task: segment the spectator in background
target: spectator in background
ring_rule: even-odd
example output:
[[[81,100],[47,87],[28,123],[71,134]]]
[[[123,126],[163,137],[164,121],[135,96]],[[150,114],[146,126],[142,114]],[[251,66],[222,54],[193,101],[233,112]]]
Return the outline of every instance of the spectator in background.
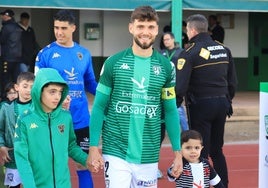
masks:
[[[182,37],[181,35],[182,39],[181,37],[182,43],[181,47],[180,45],[179,47],[183,48],[187,48],[188,41],[189,41],[188,37],[186,33],[186,23],[184,20],[182,23]],[[170,32],[170,33],[172,32],[171,23],[169,24],[171,25],[167,25],[163,28],[163,32],[165,33]],[[165,46],[163,40],[163,35],[162,35],[160,43],[160,50],[161,50],[165,49]],[[177,45],[179,45],[178,43]],[[174,34],[173,35],[174,37]]]
[[[18,23],[20,27],[22,30],[22,34],[21,38],[22,44],[22,61],[20,65],[20,71],[23,72],[29,71],[32,72],[34,71],[35,58],[39,50],[39,47],[36,40],[35,33],[33,29],[29,24],[30,19],[30,15],[26,12],[22,12],[20,16],[20,20]]]
[[[168,58],[171,62],[173,62],[175,66],[177,66],[177,62],[180,54],[183,50],[183,49],[179,47],[179,46],[175,41],[174,34],[170,32],[167,32],[163,34],[163,43],[165,47],[166,48],[161,51],[161,54]],[[181,130],[183,131],[189,129],[188,125],[187,120],[186,114],[183,106],[179,105],[181,106],[177,106],[180,117]]]
[[[183,50],[183,49],[179,47],[179,46],[175,41],[174,34],[171,32],[165,32],[162,37],[162,42],[164,46],[164,49],[161,50],[161,54],[168,58],[171,62],[173,62],[176,67],[176,65],[180,54]],[[181,104],[180,106],[177,106],[177,108],[180,118],[181,131],[187,130],[189,129],[186,114],[184,108]],[[165,127],[165,123],[161,123],[161,145],[163,141],[164,140],[166,131]],[[162,173],[159,168],[158,171],[158,178],[162,178]]]
[[[210,15],[208,20],[209,26],[209,34],[211,35],[212,39],[221,42],[219,43],[223,43],[225,34],[224,28],[221,26],[217,20],[217,16],[215,15]]]
[[[5,85],[10,81],[15,82],[19,73],[19,65],[22,59],[22,53],[21,34],[21,30],[14,18],[14,12],[10,9],[6,9],[6,10],[0,13],[2,20],[2,28],[0,33],[1,55],[1,64],[0,68],[1,84],[1,96],[3,99]]]
[[[182,48],[185,48],[183,49],[187,48],[189,39],[188,38],[186,31],[187,33],[186,28],[186,23],[184,20],[182,23]]]

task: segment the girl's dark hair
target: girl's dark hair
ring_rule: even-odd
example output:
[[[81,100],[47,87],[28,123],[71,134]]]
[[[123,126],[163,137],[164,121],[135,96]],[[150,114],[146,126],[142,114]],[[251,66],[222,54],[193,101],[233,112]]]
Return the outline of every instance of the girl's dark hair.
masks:
[[[14,82],[10,82],[6,84],[5,88],[4,92],[5,90],[5,94],[6,94],[12,89],[16,90],[15,89],[15,83]]]
[[[201,145],[203,145],[203,140],[201,135],[198,131],[194,130],[185,130],[187,131],[183,131],[181,134],[181,145],[184,143],[189,141],[189,139],[193,139],[202,141],[201,142]]]
[[[10,82],[6,84],[4,90],[4,95],[2,101],[9,101],[8,97],[7,99],[8,92],[12,89],[16,90],[15,89],[15,83],[14,82]]]
[[[63,9],[64,10],[59,10],[54,16],[53,18],[55,22],[57,19],[57,21],[61,21],[68,22],[70,24],[75,24],[75,17],[72,11]]]
[[[159,18],[155,10],[156,9],[154,9],[150,6],[139,6],[141,7],[137,7],[132,13],[130,18],[130,22],[133,23],[136,19],[140,21],[146,21],[144,20],[151,21],[156,21],[158,24]]]

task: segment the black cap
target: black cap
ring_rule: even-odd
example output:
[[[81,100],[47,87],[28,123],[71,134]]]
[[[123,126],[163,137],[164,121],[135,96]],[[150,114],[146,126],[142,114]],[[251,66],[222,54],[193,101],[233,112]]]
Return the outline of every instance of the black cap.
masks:
[[[10,9],[8,9],[4,10],[4,11],[0,13],[2,15],[6,15],[10,17],[13,17],[14,16],[14,12]]]

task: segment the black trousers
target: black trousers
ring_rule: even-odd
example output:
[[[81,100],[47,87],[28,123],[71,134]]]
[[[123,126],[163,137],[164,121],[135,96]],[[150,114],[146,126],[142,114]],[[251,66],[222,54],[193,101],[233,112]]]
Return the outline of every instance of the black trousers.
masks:
[[[206,158],[210,157],[212,160],[214,168],[221,178],[225,187],[228,187],[228,173],[226,160],[222,149],[224,142],[224,130],[226,119],[226,112],[229,108],[230,104],[226,97],[211,97],[205,98],[195,99],[195,102],[189,105],[189,109],[191,125],[191,128],[200,132],[203,138],[203,143],[204,147],[201,153],[202,157]]]

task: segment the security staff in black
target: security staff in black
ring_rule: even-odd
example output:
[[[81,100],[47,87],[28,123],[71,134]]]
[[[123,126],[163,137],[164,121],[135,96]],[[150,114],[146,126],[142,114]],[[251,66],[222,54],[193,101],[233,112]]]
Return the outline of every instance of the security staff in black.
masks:
[[[187,104],[189,108],[189,116],[188,116],[190,128],[198,131],[202,134],[204,147],[200,156],[206,158],[211,157],[215,169],[218,173],[226,187],[228,187],[228,174],[226,160],[222,150],[224,142],[224,128],[226,120],[226,116],[232,115],[231,101],[234,96],[237,83],[237,79],[233,59],[230,50],[220,43],[214,41],[207,32],[208,24],[206,17],[199,14],[190,16],[187,20],[187,34],[189,38],[190,45],[186,50],[181,53],[177,63],[176,82],[177,106],[181,103],[184,96],[187,98]]]

